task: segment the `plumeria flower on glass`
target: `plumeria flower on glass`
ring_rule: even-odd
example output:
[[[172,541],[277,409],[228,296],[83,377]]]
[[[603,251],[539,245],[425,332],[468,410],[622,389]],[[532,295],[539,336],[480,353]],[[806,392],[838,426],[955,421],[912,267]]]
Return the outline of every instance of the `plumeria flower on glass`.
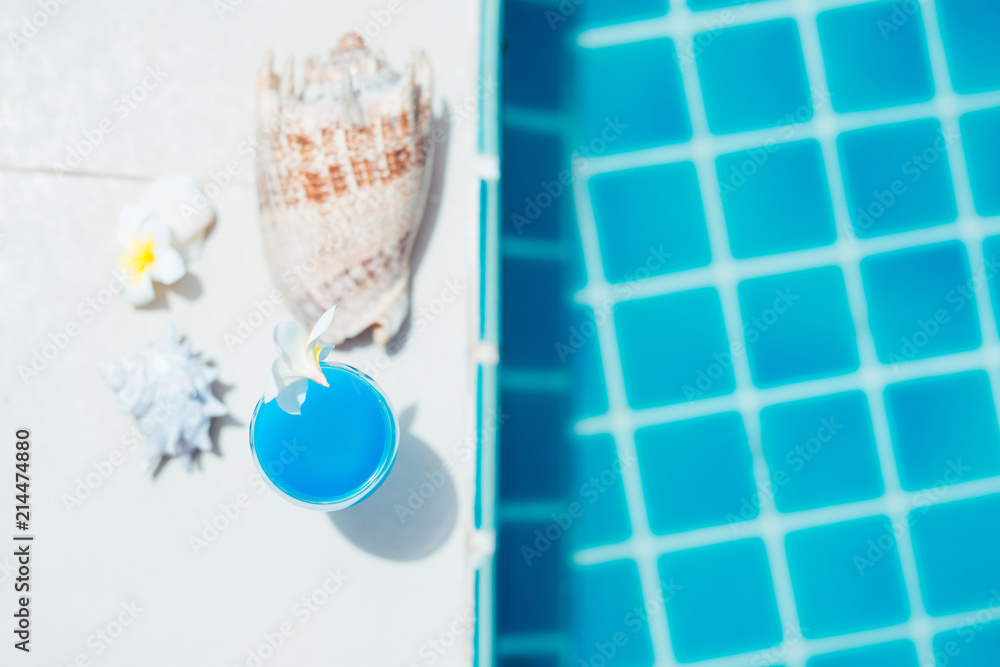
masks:
[[[321,344],[319,339],[331,325],[337,306],[335,305],[320,317],[306,339],[303,329],[296,323],[288,321],[278,323],[274,329],[274,340],[279,356],[273,363],[265,386],[264,401],[268,402],[276,398],[281,409],[290,414],[299,415],[304,402],[310,379],[325,387],[329,386],[319,363],[327,359],[334,346]]]
[[[120,267],[124,273],[125,280],[124,297],[132,304],[138,306],[146,304],[154,300],[153,281],[169,286],[184,276],[187,270],[185,262],[179,252],[171,245],[172,237],[170,228],[161,215],[133,206],[127,206],[122,209],[119,220],[118,237],[126,249],[120,259]]]

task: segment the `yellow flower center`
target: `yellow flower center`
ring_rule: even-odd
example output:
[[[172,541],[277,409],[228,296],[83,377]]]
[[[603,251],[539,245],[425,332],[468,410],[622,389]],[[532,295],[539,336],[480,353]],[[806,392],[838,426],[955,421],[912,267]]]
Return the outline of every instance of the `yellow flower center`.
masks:
[[[155,261],[154,247],[155,243],[152,238],[144,239],[133,237],[130,241],[128,248],[122,256],[120,263],[121,267],[129,277],[137,277],[143,274]]]

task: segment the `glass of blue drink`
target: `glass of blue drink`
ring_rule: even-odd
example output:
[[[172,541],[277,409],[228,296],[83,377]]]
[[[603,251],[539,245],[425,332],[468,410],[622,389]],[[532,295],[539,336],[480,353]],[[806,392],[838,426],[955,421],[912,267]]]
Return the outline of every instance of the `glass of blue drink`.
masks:
[[[388,475],[396,456],[398,447],[398,423],[388,399],[372,378],[348,365],[323,361],[318,364],[330,386],[310,382],[300,414],[294,415],[283,411],[276,400],[258,402],[250,425],[250,442],[253,458],[262,476],[279,495],[300,506],[327,511],[343,509],[359,502],[375,491]]]

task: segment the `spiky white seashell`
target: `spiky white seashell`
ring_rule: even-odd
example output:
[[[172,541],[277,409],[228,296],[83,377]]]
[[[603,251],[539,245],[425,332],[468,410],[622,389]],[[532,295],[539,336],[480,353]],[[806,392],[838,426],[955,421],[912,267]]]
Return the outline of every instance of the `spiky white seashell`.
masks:
[[[197,451],[212,450],[209,430],[212,418],[228,415],[227,407],[212,394],[211,386],[218,376],[218,370],[203,361],[199,352],[193,354],[189,340],[178,342],[175,330],[171,325],[157,342],[144,344],[137,352],[99,365],[99,373],[115,393],[119,409],[136,417],[149,448],[145,467],[155,466],[163,457],[183,458],[189,470]]]
[[[432,145],[430,138],[432,73],[426,57],[420,52],[401,76],[390,69],[381,57],[370,53],[359,36],[350,32],[326,60],[310,58],[305,65],[304,86],[296,93],[291,59],[280,77],[274,74],[269,54],[259,79],[260,148],[258,158],[258,179],[264,240],[274,275],[287,293],[293,310],[303,322],[313,322],[336,303],[340,303],[336,320],[322,340],[337,344],[373,326],[373,339],[385,345],[404,321],[409,307],[410,257],[423,211],[431,173]]]

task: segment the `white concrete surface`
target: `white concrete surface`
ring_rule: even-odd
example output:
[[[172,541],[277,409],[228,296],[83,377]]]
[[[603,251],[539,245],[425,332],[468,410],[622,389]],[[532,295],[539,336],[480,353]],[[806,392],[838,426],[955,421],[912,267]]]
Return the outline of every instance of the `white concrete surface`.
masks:
[[[180,0],[156,3],[121,0],[7,0],[0,9],[0,257],[0,618],[0,665],[212,666],[463,665],[471,660],[472,565],[467,549],[473,501],[474,368],[469,360],[476,315],[477,184],[472,168],[476,132],[474,115],[455,121],[438,157],[446,160],[419,246],[412,304],[429,321],[390,359],[366,343],[349,346],[338,358],[375,373],[405,422],[399,462],[385,487],[363,504],[334,517],[293,507],[255,481],[248,443],[248,423],[273,352],[270,329],[289,314],[280,304],[238,344],[240,322],[267,304],[277,286],[267,271],[260,239],[252,164],[238,149],[253,134],[256,70],[266,48],[302,57],[334,46],[343,32],[368,25],[371,42],[399,64],[417,47],[425,49],[435,69],[437,108],[458,109],[477,91],[477,3],[458,0]],[[189,473],[174,461],[154,479],[136,470],[143,456],[122,440],[133,426],[95,372],[96,365],[156,337],[171,322],[220,368],[223,397],[234,419],[218,429],[219,454],[203,457],[201,469]],[[136,310],[117,296],[97,312],[86,300],[101,299],[120,251],[114,236],[117,213],[154,176],[182,172],[207,181],[233,159],[242,171],[215,199],[219,221],[189,279],[162,295],[155,307]],[[32,429],[32,653],[11,648],[14,429]],[[77,167],[78,175],[58,176],[56,166],[107,117],[114,127]],[[18,370],[70,323],[80,330],[36,375],[22,379]],[[448,478],[413,515],[398,519],[395,508],[439,470]],[[125,115],[118,100],[142,82],[149,67],[163,78]],[[44,5],[59,8],[36,33],[15,49],[12,40]],[[246,506],[216,534],[204,530],[212,522],[239,500]],[[112,472],[92,489],[80,488],[98,467]],[[461,298],[442,306],[449,285],[457,285]],[[312,595],[314,611],[300,603]]]

